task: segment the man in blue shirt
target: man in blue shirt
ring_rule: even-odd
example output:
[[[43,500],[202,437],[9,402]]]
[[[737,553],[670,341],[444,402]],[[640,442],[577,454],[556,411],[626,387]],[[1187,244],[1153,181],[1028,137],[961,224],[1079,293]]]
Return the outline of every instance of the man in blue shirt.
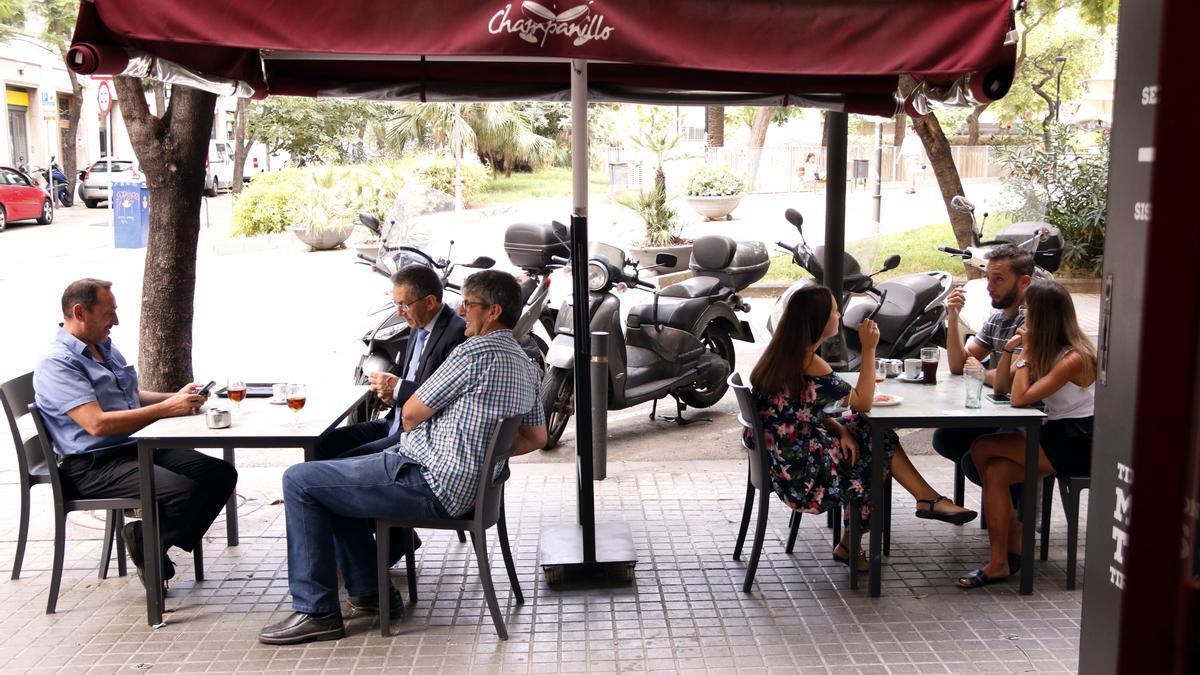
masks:
[[[205,398],[197,393],[200,386],[193,382],[175,393],[158,393],[139,389],[137,374],[110,340],[111,328],[119,323],[110,281],[83,279],[70,283],[62,297],[63,322],[47,355],[37,365],[34,375],[35,400],[60,460],[61,472],[75,495],[84,498],[138,497],[139,493],[137,450],[129,435],[160,419],[197,413]],[[175,570],[165,552],[172,544],[190,552],[222,509],[236,484],[237,473],[231,464],[188,449],[159,449],[154,456],[162,538],[163,579],[171,579]],[[122,533],[130,556],[141,575],[143,561],[141,521],[127,523]]]
[[[339,570],[349,593],[352,611],[375,611],[381,601],[390,601],[399,614],[402,604],[393,588],[377,588],[373,518],[460,518],[473,507],[489,437],[502,418],[523,415],[514,443],[517,456],[543,447],[547,437],[542,407],[538,399],[539,373],[510,331],[522,312],[521,290],[514,277],[491,269],[473,274],[463,285],[459,313],[466,322],[466,339],[405,403],[401,412],[404,434],[398,444],[369,456],[293,465],[283,475],[287,531],[289,584],[294,613],[259,632],[260,641],[269,644],[288,644],[343,638],[345,632],[338,594]]]

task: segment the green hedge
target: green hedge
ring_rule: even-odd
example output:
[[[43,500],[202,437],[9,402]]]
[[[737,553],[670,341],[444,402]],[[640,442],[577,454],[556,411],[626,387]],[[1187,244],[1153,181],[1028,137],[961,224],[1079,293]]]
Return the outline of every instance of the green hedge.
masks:
[[[383,164],[293,168],[259,175],[234,199],[230,236],[244,237],[282,232],[301,217],[305,203],[312,199],[311,191],[318,174],[332,173],[335,193],[329,198],[348,204],[349,219],[359,212],[373,213],[383,221],[391,210],[397,194],[412,175],[412,169],[396,163]]]
[[[450,156],[440,155],[425,160],[418,164],[416,173],[421,182],[437,190],[453,196],[455,191],[455,160]],[[488,169],[477,160],[464,158],[461,164],[462,196],[464,203],[470,203],[472,197],[482,188],[488,177]]]

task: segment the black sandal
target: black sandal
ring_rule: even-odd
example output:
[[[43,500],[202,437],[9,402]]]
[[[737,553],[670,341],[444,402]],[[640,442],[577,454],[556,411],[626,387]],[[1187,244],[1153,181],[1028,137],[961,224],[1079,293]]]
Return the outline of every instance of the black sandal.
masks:
[[[965,575],[960,577],[956,582],[957,586],[964,589],[972,589],[981,587],[987,585],[1001,582],[1012,576],[1011,571],[1009,575],[998,577],[992,577],[988,575],[982,567],[969,572]]]
[[[918,504],[929,504],[929,508],[926,510],[917,509],[915,514],[917,518],[938,520],[944,522],[956,525],[962,525],[972,521],[977,517],[977,513],[971,510],[949,513],[936,511],[936,504],[941,501],[951,501],[947,497],[940,495],[933,499],[920,499],[916,500]]]

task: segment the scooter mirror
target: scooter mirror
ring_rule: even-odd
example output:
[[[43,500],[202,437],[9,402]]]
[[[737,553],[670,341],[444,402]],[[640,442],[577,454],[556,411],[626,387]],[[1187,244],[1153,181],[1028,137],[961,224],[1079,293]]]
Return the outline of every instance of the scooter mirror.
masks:
[[[678,260],[675,255],[668,253],[658,253],[655,260],[656,267],[673,267],[677,264]]]
[[[794,209],[790,208],[785,211],[785,218],[799,230],[802,228],[803,218],[801,214]]]
[[[359,222],[378,237],[380,234],[380,224],[377,218],[373,215],[368,213],[360,212],[358,215]]]
[[[974,204],[962,195],[955,195],[951,201],[951,207],[958,211],[972,213],[975,208]]]
[[[485,256],[478,257],[470,263],[463,266],[475,269],[490,269],[495,265],[495,261],[492,257]]]
[[[897,254],[894,254],[887,257],[885,260],[881,271],[887,271],[892,270],[898,267],[901,261],[901,256]]]

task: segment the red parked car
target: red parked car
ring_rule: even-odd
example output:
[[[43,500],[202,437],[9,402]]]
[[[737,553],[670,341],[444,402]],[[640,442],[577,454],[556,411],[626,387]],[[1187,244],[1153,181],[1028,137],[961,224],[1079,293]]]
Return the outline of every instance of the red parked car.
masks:
[[[9,222],[34,219],[40,224],[48,224],[52,222],[54,214],[48,193],[43,189],[34,185],[30,178],[13,168],[0,166],[0,231],[4,230]]]

